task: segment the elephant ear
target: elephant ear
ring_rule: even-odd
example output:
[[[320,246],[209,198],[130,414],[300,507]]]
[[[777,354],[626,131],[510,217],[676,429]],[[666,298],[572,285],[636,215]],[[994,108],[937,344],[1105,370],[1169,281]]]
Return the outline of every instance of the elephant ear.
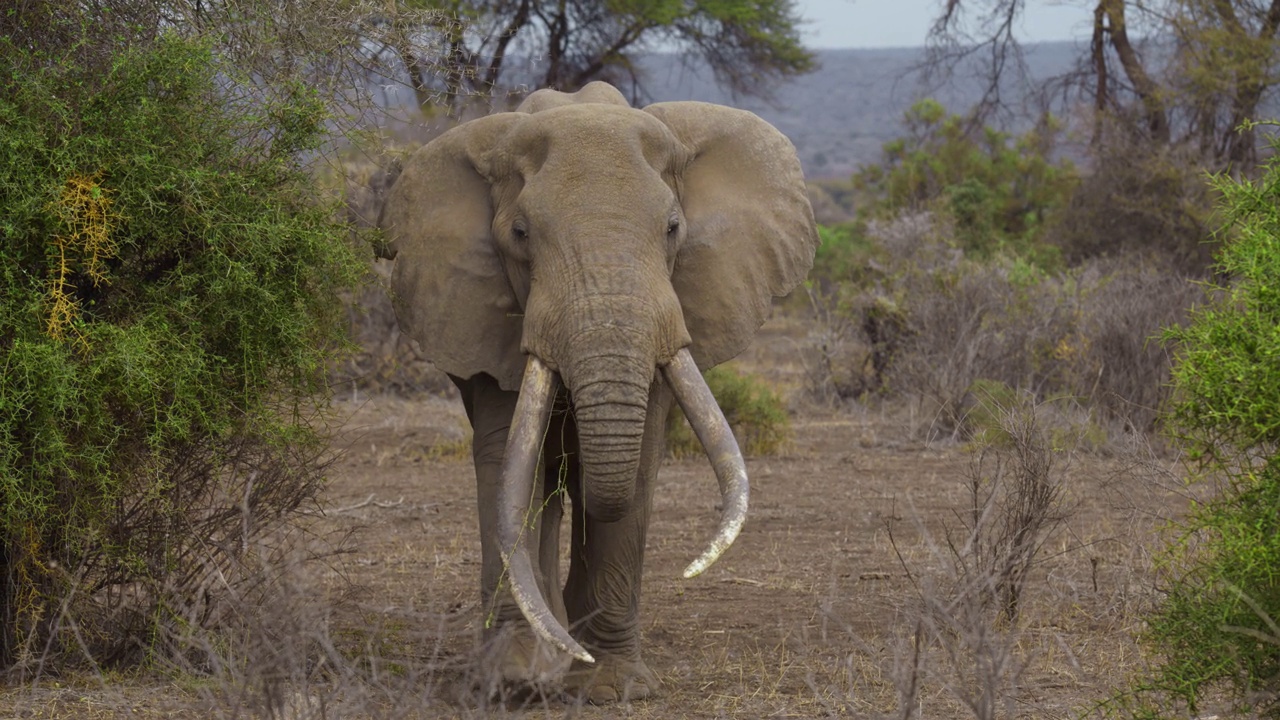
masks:
[[[428,143],[407,159],[403,171],[388,194],[379,223],[387,235],[388,256],[396,258],[391,286],[401,329],[418,342],[426,358],[442,371],[464,378],[483,372],[492,375],[504,389],[518,390],[525,362],[520,349],[523,316],[492,237],[493,206],[487,152],[525,115],[502,113],[464,123]]]
[[[671,102],[651,105],[644,109],[667,125],[685,147],[690,159],[682,173],[678,173],[677,185],[687,227],[685,241],[676,259],[673,280],[692,341],[690,350],[699,367],[705,370],[741,353],[770,314],[772,298],[786,295],[808,275],[819,240],[801,169],[793,144],[772,125],[750,112],[701,102]]]

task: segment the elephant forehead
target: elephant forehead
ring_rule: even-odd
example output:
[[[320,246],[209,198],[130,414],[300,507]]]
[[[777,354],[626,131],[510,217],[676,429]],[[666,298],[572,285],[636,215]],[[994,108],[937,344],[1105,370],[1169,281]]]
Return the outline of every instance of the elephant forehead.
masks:
[[[649,114],[632,108],[601,104],[564,105],[533,114],[513,138],[519,153],[522,148],[530,155],[540,155],[545,160],[568,161],[583,165],[602,163],[643,161],[652,167],[663,169],[670,166],[682,149],[676,138],[664,124]]]

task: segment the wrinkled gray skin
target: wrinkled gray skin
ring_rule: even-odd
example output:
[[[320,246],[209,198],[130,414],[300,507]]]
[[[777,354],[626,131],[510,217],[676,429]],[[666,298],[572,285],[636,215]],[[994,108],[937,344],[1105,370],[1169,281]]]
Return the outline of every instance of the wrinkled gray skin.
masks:
[[[393,282],[400,325],[459,387],[473,430],[483,560],[481,592],[504,681],[564,681],[594,703],[645,697],[657,689],[657,680],[641,658],[638,625],[644,548],[654,482],[665,450],[664,427],[673,396],[659,370],[686,346],[702,370],[739,354],[768,314],[772,297],[783,295],[801,281],[811,265],[818,239],[794,148],[780,133],[751,113],[699,102],[662,103],[634,110],[612,86],[595,82],[575,94],[536,91],[517,110],[463,123],[414,153],[388,196],[380,225],[388,232],[388,255],[396,258]],[[596,658],[594,665],[578,661],[562,676],[569,658],[533,635],[506,587],[497,527],[504,450],[527,354],[535,355],[564,382],[543,448],[543,482],[535,484],[534,507],[545,507],[528,541],[540,590],[558,621]],[[565,494],[571,502],[571,556],[563,593],[557,551]]]

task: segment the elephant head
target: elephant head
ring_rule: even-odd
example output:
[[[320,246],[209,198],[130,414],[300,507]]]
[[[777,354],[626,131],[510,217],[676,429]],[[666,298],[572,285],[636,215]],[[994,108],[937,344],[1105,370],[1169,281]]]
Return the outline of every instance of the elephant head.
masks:
[[[698,372],[741,353],[769,313],[772,298],[790,292],[810,269],[818,239],[794,147],[779,131],[749,112],[698,102],[671,102],[635,109],[607,84],[593,83],[574,95],[539,90],[516,109],[463,123],[414,153],[388,195],[380,224],[387,233],[389,255],[397,258],[392,281],[400,324],[439,369],[461,378],[487,372],[506,390],[521,390],[505,458],[502,541],[516,599],[537,632],[583,659],[590,658],[550,616],[518,547],[536,459],[557,376],[570,392],[579,431],[586,511],[604,522],[624,516],[632,503],[651,384],[661,372],[703,439],[726,496],[720,535],[686,574],[697,574],[731,542],[746,513],[746,475],[735,443]]]

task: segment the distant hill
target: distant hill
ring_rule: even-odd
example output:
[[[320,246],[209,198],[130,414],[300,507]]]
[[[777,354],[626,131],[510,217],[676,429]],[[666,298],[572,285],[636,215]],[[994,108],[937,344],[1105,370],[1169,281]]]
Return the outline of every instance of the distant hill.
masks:
[[[879,160],[882,144],[902,134],[902,114],[921,97],[935,97],[955,113],[971,107],[981,96],[981,88],[971,74],[966,80],[962,71],[947,85],[930,92],[914,68],[924,56],[921,48],[818,51],[821,69],[779,88],[772,104],[756,99],[734,98],[711,82],[710,72],[690,70],[674,55],[654,55],[641,63],[653,101],[698,100],[725,104],[754,111],[783,131],[796,145],[807,175],[811,178],[847,177],[861,164]],[[1072,42],[1027,45],[1026,57],[1031,76],[1042,80],[1070,71],[1079,51]]]

